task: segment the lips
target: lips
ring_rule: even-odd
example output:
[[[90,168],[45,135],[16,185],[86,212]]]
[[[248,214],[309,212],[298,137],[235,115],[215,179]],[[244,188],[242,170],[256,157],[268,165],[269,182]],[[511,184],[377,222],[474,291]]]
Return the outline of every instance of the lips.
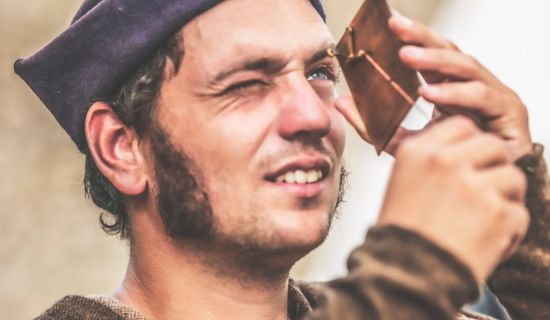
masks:
[[[279,183],[287,183],[304,184],[308,184],[315,183],[323,179],[323,175],[322,170],[319,169],[315,170],[310,170],[306,171],[302,170],[289,171],[280,175],[276,177],[275,181]]]
[[[287,163],[273,173],[266,176],[266,179],[271,182],[302,185],[317,183],[324,179],[330,172],[331,165],[329,161],[322,157],[310,157],[306,158],[303,158]]]

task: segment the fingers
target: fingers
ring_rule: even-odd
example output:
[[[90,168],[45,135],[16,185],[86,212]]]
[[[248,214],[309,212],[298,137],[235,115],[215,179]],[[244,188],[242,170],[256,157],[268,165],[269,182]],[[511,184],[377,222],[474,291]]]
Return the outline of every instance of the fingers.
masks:
[[[430,145],[437,146],[460,142],[479,133],[480,131],[472,121],[462,116],[453,116],[434,124],[417,135],[417,139],[413,139],[420,145]]]
[[[419,89],[419,94],[427,100],[437,105],[444,105],[464,108],[466,110],[471,110],[485,117],[498,117],[513,110],[520,110],[524,107],[520,99],[516,96],[508,92],[504,93],[493,87],[487,85],[479,81],[471,81],[467,82],[441,83],[443,84],[424,86]]]
[[[513,203],[508,206],[508,216],[509,226],[512,231],[512,236],[507,245],[503,251],[502,256],[500,260],[502,261],[506,260],[512,256],[519,246],[526,235],[528,231],[530,223],[530,214],[525,205],[517,203]]]
[[[393,156],[395,156],[395,154],[398,149],[398,148],[402,141],[417,134],[418,133],[422,131],[420,130],[410,130],[403,127],[400,127],[390,141],[386,147],[384,151],[389,154]]]
[[[514,203],[510,211],[513,217],[512,219],[512,223],[516,228],[516,237],[512,240],[520,241],[524,238],[528,231],[530,223],[530,214],[526,206],[522,203]]]
[[[336,100],[335,106],[344,117],[355,129],[360,136],[366,141],[370,143],[371,141],[367,131],[366,126],[362,118],[352,97],[350,96],[342,96]]]
[[[423,72],[430,72],[452,78],[467,80],[478,80],[502,89],[507,89],[495,76],[474,58],[470,56],[457,51],[437,48],[424,48],[416,46],[406,46],[401,49],[400,54],[402,61],[414,69]]]
[[[455,157],[462,157],[467,156],[469,162],[476,168],[481,169],[511,163],[514,161],[512,154],[505,142],[493,134],[488,134],[482,133],[475,137],[467,140],[457,145],[452,151]]]
[[[433,31],[433,30],[422,24],[405,17],[393,10],[393,16],[390,18],[389,23],[390,29],[402,40],[407,43],[415,44],[426,47],[441,48],[459,51],[458,47],[448,40],[443,38]]]
[[[390,29],[402,40],[407,43],[416,45],[405,46],[400,53],[402,60],[412,68],[421,71],[429,83],[441,82],[448,78],[453,78],[470,80],[472,79],[479,80],[506,89],[504,85],[475,59],[468,55],[461,53],[458,47],[450,41],[442,37],[430,28],[420,23],[405,17],[394,11],[392,16],[389,21]]]
[[[397,12],[393,10],[393,15],[389,21],[389,27],[400,39],[407,43],[430,48],[436,48],[450,50],[460,52],[459,48],[452,42],[438,35],[435,31],[420,23],[414,21],[401,15]],[[428,83],[436,83],[443,82],[446,78],[446,76],[436,72],[424,71],[422,74]]]
[[[523,204],[526,195],[527,185],[526,177],[520,169],[510,163],[511,164],[498,166],[485,171],[483,174],[489,184],[495,186],[500,195],[517,204]]]
[[[352,126],[363,139],[368,143],[372,143],[367,131],[366,126],[351,96],[342,96],[336,101],[335,105],[337,109]],[[401,141],[420,131],[410,130],[400,127],[386,147],[384,151],[391,155],[394,155]]]

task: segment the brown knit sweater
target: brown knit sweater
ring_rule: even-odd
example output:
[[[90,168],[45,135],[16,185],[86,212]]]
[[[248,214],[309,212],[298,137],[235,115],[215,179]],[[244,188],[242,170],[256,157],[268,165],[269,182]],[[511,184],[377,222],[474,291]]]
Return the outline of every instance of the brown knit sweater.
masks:
[[[515,255],[496,270],[488,283],[493,292],[498,296],[500,301],[507,309],[513,320],[550,320],[550,198],[548,192],[548,176],[547,169],[542,156],[544,148],[540,145],[535,145],[535,157],[527,157],[519,161],[519,165],[523,168],[528,177],[528,186],[527,205],[531,214],[531,221],[529,230],[525,240]]]
[[[366,319],[448,320],[490,319],[460,311],[463,305],[474,300],[478,295],[477,284],[471,273],[463,263],[446,251],[418,234],[393,226],[373,227],[368,233],[364,244],[352,252],[348,263],[349,273],[346,277],[323,284],[299,283],[290,280],[288,312],[290,319]],[[514,320],[535,320],[550,319],[550,202],[545,194],[547,181],[546,167],[542,157],[542,146],[536,145],[534,156],[525,157],[518,162],[528,175],[529,185],[527,204],[532,215],[528,236],[515,255],[496,270],[489,283]],[[79,296],[68,296],[61,300],[37,319],[42,320],[88,319],[125,320],[146,320],[145,316],[113,299],[104,297],[87,298]]]

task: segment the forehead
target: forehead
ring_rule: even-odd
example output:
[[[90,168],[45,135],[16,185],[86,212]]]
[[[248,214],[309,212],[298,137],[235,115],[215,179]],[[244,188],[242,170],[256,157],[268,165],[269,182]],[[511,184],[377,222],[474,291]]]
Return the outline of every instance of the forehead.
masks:
[[[332,41],[332,37],[322,19],[308,0],[226,0],[192,21],[184,27],[183,33],[186,55],[190,54],[196,59],[205,60],[214,63],[218,61],[230,60],[236,56],[242,57],[250,54],[255,55],[274,52],[287,55],[295,55],[311,49],[318,49],[319,45]]]

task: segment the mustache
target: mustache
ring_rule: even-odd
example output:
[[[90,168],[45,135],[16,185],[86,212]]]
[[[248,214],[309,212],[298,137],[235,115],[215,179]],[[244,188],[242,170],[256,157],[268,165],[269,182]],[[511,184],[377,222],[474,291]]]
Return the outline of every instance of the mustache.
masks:
[[[273,152],[269,155],[265,156],[265,158],[261,160],[260,165],[261,168],[272,169],[276,166],[281,164],[284,159],[294,158],[306,155],[307,156],[323,156],[329,160],[332,169],[336,165],[337,161],[335,152],[330,150],[326,146],[321,140],[316,142],[310,142],[306,143],[302,142],[293,142]]]

